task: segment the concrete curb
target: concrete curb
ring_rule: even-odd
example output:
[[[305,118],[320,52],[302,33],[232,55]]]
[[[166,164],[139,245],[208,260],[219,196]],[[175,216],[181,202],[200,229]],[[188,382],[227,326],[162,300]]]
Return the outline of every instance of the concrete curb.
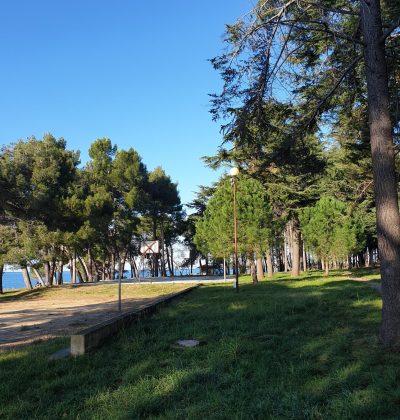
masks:
[[[102,345],[105,341],[116,334],[124,328],[138,321],[144,317],[152,314],[160,308],[174,299],[178,297],[182,296],[199,287],[201,283],[178,292],[158,299],[137,310],[124,313],[104,322],[100,323],[88,328],[82,330],[71,336],[70,354],[73,356],[79,356],[91,351]]]

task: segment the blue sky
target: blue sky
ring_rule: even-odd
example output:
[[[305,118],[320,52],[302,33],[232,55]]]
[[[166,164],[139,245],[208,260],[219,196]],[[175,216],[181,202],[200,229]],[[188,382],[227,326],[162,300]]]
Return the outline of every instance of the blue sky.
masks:
[[[126,0],[3,0],[0,21],[0,49],[1,53],[0,82],[1,91],[0,102],[0,142],[6,144],[34,135],[40,139],[45,132],[67,139],[68,148],[81,150],[82,163],[87,160],[87,149],[95,138],[108,137],[122,149],[132,147],[138,151],[150,171],[160,164],[179,186],[183,202],[189,202],[198,184],[209,184],[217,178],[217,174],[204,166],[199,157],[214,153],[221,141],[219,125],[210,121],[208,93],[220,91],[221,81],[207,60],[222,52],[224,24],[233,22],[252,7],[251,0],[150,1]]]

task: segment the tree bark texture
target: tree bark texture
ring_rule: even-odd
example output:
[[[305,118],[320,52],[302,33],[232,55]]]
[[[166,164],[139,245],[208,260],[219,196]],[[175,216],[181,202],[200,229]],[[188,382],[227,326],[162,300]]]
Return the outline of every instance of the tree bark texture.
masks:
[[[256,266],[253,256],[251,256],[250,259],[250,272],[252,279],[253,284],[258,282]]]
[[[273,277],[273,266],[271,250],[269,248],[266,253],[267,273],[268,277],[271,278]]]
[[[365,67],[367,84],[369,123],[373,169],[377,227],[378,247],[381,264],[382,292],[383,307],[380,334],[381,343],[385,346],[394,346],[400,344],[400,219],[398,202],[397,183],[395,170],[394,151],[388,82],[380,5],[380,0],[362,0],[361,5],[361,27],[365,45],[364,50]]]
[[[262,280],[264,276],[263,264],[262,257],[260,254],[258,257],[257,255],[257,278],[258,280]]]
[[[306,272],[307,270],[307,258],[305,246],[304,241],[302,241],[302,251],[303,259],[302,257],[303,263],[303,271]]]
[[[22,267],[22,272],[25,285],[27,289],[32,289],[32,286],[30,277],[29,272],[27,267]]]
[[[324,262],[324,270],[325,276],[329,276],[329,261],[326,259]]]
[[[292,267],[291,276],[300,276],[300,236],[299,223],[297,219],[293,218],[290,222],[291,237],[292,259]]]

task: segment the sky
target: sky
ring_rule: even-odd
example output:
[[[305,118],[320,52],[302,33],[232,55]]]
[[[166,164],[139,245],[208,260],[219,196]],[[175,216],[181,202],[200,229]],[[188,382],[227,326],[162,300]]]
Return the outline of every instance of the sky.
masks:
[[[209,185],[218,178],[218,174],[205,166],[199,157],[214,154],[222,140],[218,123],[212,122],[209,112],[209,93],[219,92],[222,86],[220,77],[207,60],[221,53],[224,47],[223,39],[224,25],[233,22],[252,8],[251,0],[152,0],[2,0],[2,11],[0,19],[0,48],[1,54],[0,77],[0,143],[4,145],[33,136],[40,138],[47,132],[66,139],[68,148],[81,151],[82,165],[87,161],[89,145],[97,138],[108,137],[123,150],[132,147],[138,151],[150,171],[160,164],[178,185],[183,203],[191,202],[198,185]]]

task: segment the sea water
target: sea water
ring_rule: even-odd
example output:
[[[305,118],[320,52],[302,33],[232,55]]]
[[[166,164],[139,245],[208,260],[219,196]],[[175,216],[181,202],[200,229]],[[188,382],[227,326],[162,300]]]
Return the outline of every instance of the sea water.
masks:
[[[25,288],[25,284],[23,278],[22,271],[7,272],[9,271],[3,273],[3,290],[17,289],[21,288]],[[63,271],[63,283],[71,283],[71,279],[70,270]],[[175,270],[175,276],[188,275],[190,274],[189,269],[183,270]],[[150,270],[141,270],[140,276],[143,278],[150,277]],[[31,282],[33,287],[39,284],[38,280],[32,275]],[[130,278],[131,275],[130,272],[125,270],[124,275],[125,278]],[[200,272],[199,268],[193,268],[193,274],[199,274]]]

